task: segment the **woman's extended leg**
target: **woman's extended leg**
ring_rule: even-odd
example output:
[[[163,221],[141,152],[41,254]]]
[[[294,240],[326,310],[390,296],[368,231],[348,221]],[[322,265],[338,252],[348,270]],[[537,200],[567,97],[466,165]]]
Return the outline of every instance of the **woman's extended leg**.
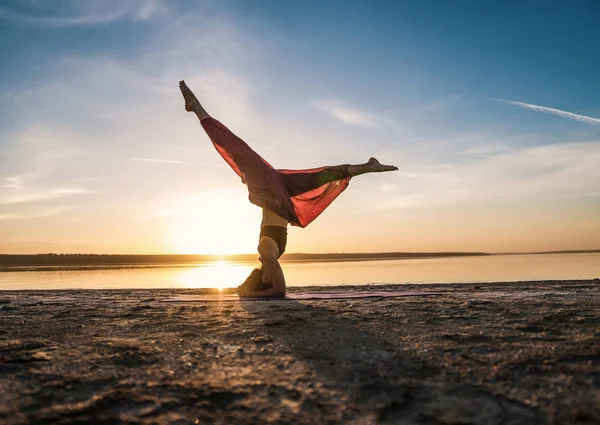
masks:
[[[275,174],[274,169],[244,141],[234,134],[221,123],[209,115],[199,102],[196,97],[182,79],[180,82],[180,89],[185,101],[185,109],[190,112],[194,112],[201,122],[201,124],[218,151],[234,170],[237,174],[241,176],[245,183],[252,185],[264,183],[255,177],[262,177],[270,171]]]
[[[352,177],[363,174],[377,172],[396,171],[397,167],[389,165],[382,165],[375,158],[371,158],[367,163],[354,165],[348,164],[304,170],[277,170],[281,176],[292,201],[297,220],[289,220],[293,224],[304,228],[323,212],[347,187]]]
[[[202,106],[190,89],[186,85],[184,81],[180,81],[180,89],[185,100],[185,107],[187,111],[194,112],[218,152],[248,187],[250,202],[261,207],[267,207],[279,215],[290,221],[296,219],[292,204],[281,177],[277,171],[245,142],[217,120],[211,117]]]
[[[378,172],[396,171],[399,169],[395,166],[389,165],[384,165],[380,163],[376,158],[371,157],[367,163],[356,165],[348,165],[348,172],[351,177],[356,176],[362,174]]]
[[[182,79],[179,84],[180,89],[185,101],[185,109],[190,112],[194,112],[200,121],[204,129],[218,151],[245,183],[250,184],[256,184],[254,175],[262,176],[270,170],[274,172],[273,168],[261,157],[246,144],[242,139],[238,137],[218,121],[211,117],[201,105],[197,98]]]
[[[180,80],[179,86],[185,101],[185,107],[186,111],[190,112],[194,112],[200,121],[206,118],[210,118],[210,116],[202,106],[196,97],[187,86],[183,80]]]
[[[289,170],[279,170],[279,172],[285,176],[284,178],[290,196],[297,196],[333,182],[346,179],[363,174],[378,172],[396,171],[398,168],[394,166],[380,164],[378,160],[370,157],[369,161],[363,164],[347,164],[323,167],[315,169],[299,171]]]
[[[371,157],[368,162],[361,164],[347,164],[328,167],[324,167],[324,169],[317,174],[315,184],[321,184],[356,176],[363,174],[378,172],[395,171],[399,169],[397,167],[390,165],[383,165],[375,158]]]

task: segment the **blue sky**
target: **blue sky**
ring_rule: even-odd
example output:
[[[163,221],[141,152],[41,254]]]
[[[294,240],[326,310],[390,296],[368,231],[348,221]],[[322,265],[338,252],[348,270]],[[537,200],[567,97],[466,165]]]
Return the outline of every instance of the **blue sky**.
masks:
[[[600,105],[597,101],[600,29],[597,23],[600,7],[596,2],[424,2],[330,1],[326,2],[226,1],[27,1],[3,1],[0,6],[0,227],[0,252],[250,252],[255,248],[261,212],[248,203],[245,188],[220,159],[193,118],[184,112],[176,82],[185,78],[210,113],[227,125],[278,168],[302,168],[367,160],[371,155],[398,166],[400,172],[356,178],[331,208],[306,229],[291,229],[289,252],[427,251],[442,250],[514,251],[597,248],[600,237]],[[221,238],[218,229],[229,228],[230,236]]]

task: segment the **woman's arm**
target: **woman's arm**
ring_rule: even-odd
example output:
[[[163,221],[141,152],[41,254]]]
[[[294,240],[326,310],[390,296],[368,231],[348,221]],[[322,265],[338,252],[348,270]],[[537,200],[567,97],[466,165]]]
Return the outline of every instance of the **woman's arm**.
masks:
[[[241,293],[240,296],[247,297],[268,297],[281,298],[285,297],[286,289],[285,278],[281,267],[278,261],[278,255],[279,253],[277,245],[270,237],[262,237],[259,243],[258,250],[262,260],[263,267],[270,277],[272,287],[268,289],[259,291],[250,291],[245,293]]]
[[[271,278],[272,288],[276,296],[284,297],[286,292],[286,285],[283,271],[278,261],[279,253],[278,247],[275,241],[269,237],[264,237],[260,239],[258,250],[262,260],[266,272],[270,274]]]

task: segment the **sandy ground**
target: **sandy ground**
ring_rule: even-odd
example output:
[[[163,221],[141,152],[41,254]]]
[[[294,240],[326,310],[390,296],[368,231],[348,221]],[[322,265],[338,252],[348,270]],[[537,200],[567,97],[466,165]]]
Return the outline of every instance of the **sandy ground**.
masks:
[[[444,292],[438,297],[303,301],[162,303],[162,297],[203,292],[198,290],[40,291],[0,291],[0,424],[112,424],[116,423],[179,424],[293,423],[298,424],[600,424],[600,280],[496,284],[365,286],[352,289],[424,289]]]

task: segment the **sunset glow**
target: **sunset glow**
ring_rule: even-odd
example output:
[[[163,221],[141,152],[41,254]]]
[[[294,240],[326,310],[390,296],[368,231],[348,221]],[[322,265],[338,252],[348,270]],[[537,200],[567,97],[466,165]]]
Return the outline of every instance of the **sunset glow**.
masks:
[[[216,262],[193,268],[185,269],[178,274],[178,282],[176,282],[176,287],[189,288],[214,288],[222,290],[226,288],[234,288],[241,284],[250,272],[253,266],[246,264],[232,264],[225,262]]]
[[[240,200],[225,191],[221,192],[208,192],[186,198],[176,209],[177,213],[171,218],[174,253],[181,254],[232,254],[244,252],[250,252],[255,249],[257,242],[258,225],[253,216],[240,216],[238,211]]]
[[[291,228],[287,252],[479,251],[514,252],[600,248],[600,121],[598,60],[592,40],[600,39],[600,27],[586,8],[550,6],[543,11],[528,7],[474,8],[467,15],[447,1],[432,8],[421,2],[281,3],[149,1],[7,1],[0,5],[0,63],[0,98],[0,254],[63,253],[189,253],[220,254],[256,252],[261,216],[260,209],[249,203],[247,188],[217,153],[195,116],[186,112],[177,83],[183,78],[209,111],[276,168],[298,169],[347,163],[362,163],[372,156],[399,167],[398,172],[354,177],[346,191],[307,229]],[[565,18],[577,26],[564,31],[552,24]],[[562,43],[554,43],[559,30]]]

